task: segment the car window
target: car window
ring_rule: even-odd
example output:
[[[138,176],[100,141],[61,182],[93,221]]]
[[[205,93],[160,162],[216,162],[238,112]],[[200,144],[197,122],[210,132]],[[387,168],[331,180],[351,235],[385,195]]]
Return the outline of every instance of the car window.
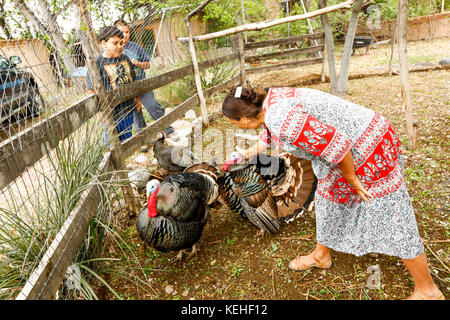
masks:
[[[6,58],[2,57],[0,57],[0,69],[3,70],[9,69],[9,62]]]

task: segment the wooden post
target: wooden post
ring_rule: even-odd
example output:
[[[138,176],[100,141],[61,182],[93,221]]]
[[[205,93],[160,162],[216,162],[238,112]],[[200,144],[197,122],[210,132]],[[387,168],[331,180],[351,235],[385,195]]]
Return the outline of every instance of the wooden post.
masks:
[[[325,56],[326,48],[326,43],[324,42],[323,57],[322,67],[321,76],[321,81],[324,82],[326,80],[325,75],[325,71],[326,55]]]
[[[204,125],[207,125],[209,121],[208,116],[206,105],[206,100],[204,96],[202,87],[201,82],[199,69],[198,62],[192,37],[192,34],[189,20],[185,20],[189,36],[189,49],[191,57],[194,70],[194,74],[197,91],[201,109],[202,121]]]
[[[392,74],[392,64],[394,55],[394,51],[395,43],[397,40],[398,21],[398,18],[394,27],[394,30],[391,36],[391,53],[390,57],[388,75],[391,76]]]
[[[348,94],[348,79],[350,67],[350,62],[352,51],[353,44],[357,26],[359,14],[361,10],[364,0],[357,0],[356,1],[352,9],[352,14],[349,22],[342,55],[341,62],[341,66],[339,71],[339,75],[337,85],[337,95],[344,96]]]
[[[246,79],[246,75],[245,68],[246,70],[245,61],[244,41],[243,38],[242,33],[238,33],[238,52],[240,60],[240,66],[241,82],[241,86],[245,87],[247,82]],[[242,24],[241,18],[239,13],[238,11],[237,17],[237,21],[238,25]]]
[[[401,93],[403,100],[403,111],[405,111],[406,123],[408,135],[408,149],[417,149],[417,135],[418,127],[414,128],[413,108],[411,98],[411,92],[409,78],[407,54],[407,41],[406,36],[407,30],[408,8],[408,0],[398,0],[398,28],[397,26],[398,38],[400,71],[401,85]]]
[[[324,49],[324,57],[326,53],[328,64],[328,70],[330,81],[330,94],[336,94],[337,88],[337,80],[336,65],[334,53],[334,43],[331,26],[327,14],[321,14],[320,17],[322,24],[324,32],[325,39],[324,40],[326,48],[326,52]],[[318,0],[319,9],[327,7],[327,0]]]
[[[429,42],[431,43],[433,37],[432,36],[432,31],[431,14],[431,0],[429,0],[428,3],[429,3],[429,7],[428,10],[429,8],[428,19],[429,35]]]
[[[111,104],[111,100],[107,99],[100,73],[96,61],[96,57],[98,53],[96,49],[96,40],[91,37],[91,32],[87,32],[83,29],[89,30],[90,26],[85,17],[85,13],[87,9],[85,0],[79,0],[79,16],[80,22],[85,28],[80,29],[81,34],[80,39],[84,53],[86,57],[87,64],[94,90],[98,97],[97,102],[101,111],[101,116],[105,122],[107,127],[107,136],[112,140],[110,150],[111,148],[111,159],[115,169],[118,173],[121,180],[127,180],[128,178],[127,174],[123,171],[126,168],[120,143],[118,139],[111,139],[117,132],[116,125],[113,114],[114,105]],[[130,184],[126,184],[122,188],[127,204],[132,216],[137,216],[137,208],[134,194]]]

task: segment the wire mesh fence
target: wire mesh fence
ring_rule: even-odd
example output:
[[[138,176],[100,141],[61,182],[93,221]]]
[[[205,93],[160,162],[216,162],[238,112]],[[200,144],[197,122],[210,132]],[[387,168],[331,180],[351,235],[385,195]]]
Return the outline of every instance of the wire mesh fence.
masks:
[[[0,182],[0,299],[22,298],[98,298],[90,285],[92,278],[108,285],[95,268],[99,255],[106,238],[126,252],[128,245],[114,225],[113,212],[122,198],[138,197],[120,187],[127,185],[125,169],[114,162],[114,150],[121,150],[129,156],[128,144],[135,146],[149,139],[130,144],[130,139],[164,114],[164,108],[182,106],[186,111],[196,104],[189,101],[197,92],[187,43],[177,40],[188,35],[184,18],[203,1],[69,1],[63,5],[43,0],[37,1],[12,0],[1,5],[14,5],[2,19],[6,23],[2,30],[4,39],[0,41],[1,67]],[[192,35],[210,33],[243,24],[284,17],[300,12],[300,1],[279,2],[275,0],[215,0],[191,20]],[[239,76],[239,62],[236,55],[237,37],[232,35],[194,44],[201,71],[201,85],[208,95],[223,84]],[[244,33],[245,43],[314,32],[305,20],[292,25]],[[147,87],[155,82],[153,93],[138,95],[129,85],[136,81]],[[123,275],[141,290],[151,292],[149,284],[133,274]],[[104,27],[114,25],[121,31],[104,35]],[[127,251],[125,262],[136,264],[131,251]],[[106,90],[106,98],[100,95],[98,83]],[[55,284],[51,280],[56,275],[65,282]],[[142,113],[136,112],[138,106],[142,107]],[[71,243],[82,243],[74,248]],[[51,270],[44,270],[52,264]]]

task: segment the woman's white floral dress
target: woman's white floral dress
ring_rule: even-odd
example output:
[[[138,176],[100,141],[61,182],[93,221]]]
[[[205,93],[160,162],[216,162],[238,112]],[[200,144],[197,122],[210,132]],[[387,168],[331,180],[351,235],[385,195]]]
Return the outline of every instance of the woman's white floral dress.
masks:
[[[284,150],[298,157],[311,160],[318,182],[315,198],[316,204],[316,233],[318,242],[332,249],[360,256],[371,252],[375,252],[410,259],[417,257],[424,249],[418,230],[413,208],[403,178],[403,159],[400,141],[391,124],[380,115],[369,109],[321,91],[305,88],[282,88],[270,88],[263,105],[265,116],[265,127],[260,134],[260,139],[267,144],[276,143]],[[356,172],[363,185],[375,197],[368,203],[362,201],[350,184],[346,181],[337,165],[350,150],[353,155]]]

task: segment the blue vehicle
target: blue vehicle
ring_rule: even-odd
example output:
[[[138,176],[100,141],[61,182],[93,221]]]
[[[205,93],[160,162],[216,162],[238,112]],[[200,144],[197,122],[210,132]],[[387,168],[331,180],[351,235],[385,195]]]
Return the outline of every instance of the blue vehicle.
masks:
[[[22,62],[20,57],[16,56],[11,56],[9,59],[0,55],[0,126],[2,127],[5,122],[11,122],[22,119],[38,116],[44,107],[44,101],[39,91],[37,83],[31,73],[27,72],[16,67],[16,66]]]

